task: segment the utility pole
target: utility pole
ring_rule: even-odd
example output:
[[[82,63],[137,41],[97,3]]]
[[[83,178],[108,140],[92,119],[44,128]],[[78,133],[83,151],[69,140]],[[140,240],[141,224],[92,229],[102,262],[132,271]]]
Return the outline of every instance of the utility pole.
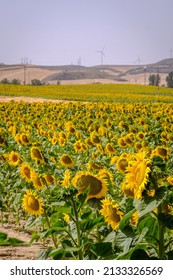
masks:
[[[24,85],[26,85],[26,64],[24,64]]]

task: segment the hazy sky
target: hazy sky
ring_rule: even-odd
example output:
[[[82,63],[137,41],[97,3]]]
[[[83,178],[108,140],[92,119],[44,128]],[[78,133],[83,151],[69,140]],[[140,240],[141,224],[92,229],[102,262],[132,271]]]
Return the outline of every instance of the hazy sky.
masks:
[[[21,63],[22,59],[26,58],[34,64],[51,65],[78,64],[81,59],[81,64],[85,66],[89,66],[101,64],[101,54],[96,51],[104,49],[105,56],[103,60],[103,64],[134,64],[138,57],[141,59],[141,64],[156,62],[162,59],[170,57],[173,52],[170,51],[173,46],[173,0],[0,0],[0,62],[9,64],[14,63]]]

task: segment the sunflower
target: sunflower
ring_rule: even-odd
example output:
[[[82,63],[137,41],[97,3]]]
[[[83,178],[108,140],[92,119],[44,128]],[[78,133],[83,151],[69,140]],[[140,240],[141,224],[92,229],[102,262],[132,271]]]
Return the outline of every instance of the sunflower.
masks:
[[[60,163],[64,166],[67,167],[72,167],[74,165],[74,161],[73,160],[69,155],[65,154],[63,154],[60,159]]]
[[[143,146],[141,142],[135,142],[134,147],[135,149],[139,151],[140,150],[144,147]]]
[[[145,158],[146,156],[146,154],[144,150],[143,152],[136,154],[134,159],[133,160],[129,160],[129,163],[126,169],[125,178],[125,180],[122,185],[122,190],[126,195],[129,191],[130,193],[130,194],[134,195],[134,198],[142,198],[142,192],[143,192],[148,181],[148,177],[150,172],[151,171],[149,166],[148,166],[151,161],[150,160]]]
[[[9,164],[13,166],[16,166],[21,162],[19,154],[16,152],[12,151],[9,155],[8,158]]]
[[[173,186],[173,176],[168,176],[167,179],[168,183],[172,186]]]
[[[31,153],[31,158],[35,159],[37,162],[44,162],[44,159],[42,153],[39,148],[35,147],[33,147],[30,149]]]
[[[158,156],[159,156],[163,159],[167,159],[169,154],[168,148],[161,146],[157,146],[159,147],[156,147],[154,151],[155,151],[155,155]]]
[[[26,145],[30,143],[29,137],[28,134],[22,133],[20,136],[20,142],[24,145]]]
[[[5,142],[5,137],[1,135],[0,136],[0,146],[2,146]]]
[[[45,187],[42,179],[41,176],[34,171],[32,169],[31,174],[31,180],[33,184],[36,189],[41,190],[45,188],[43,187]]]
[[[104,168],[100,170],[98,174],[99,176],[106,179],[111,181],[112,183],[114,179],[114,178],[113,174]]]
[[[116,167],[119,172],[124,174],[128,166],[128,159],[126,157],[120,156],[116,163]]]
[[[88,170],[98,170],[103,169],[103,166],[92,161],[89,161],[88,166]]]
[[[31,182],[31,169],[29,165],[25,163],[22,163],[20,170],[21,175],[27,182]]]
[[[108,143],[105,148],[105,150],[108,154],[112,155],[110,154],[115,154],[116,152],[116,150],[114,148],[112,143]]]
[[[132,216],[130,220],[130,225],[135,226],[138,224],[139,215],[137,211],[136,211]]]
[[[68,170],[65,170],[64,174],[64,178],[62,182],[62,186],[67,187],[65,188],[70,187],[71,183],[71,174],[70,170],[66,169]]]
[[[91,142],[95,144],[99,144],[100,142],[99,136],[94,130],[90,135]]]
[[[142,131],[141,131],[137,133],[137,139],[142,140],[144,139],[145,135]]]
[[[118,229],[119,225],[123,215],[123,212],[119,209],[119,205],[116,203],[110,198],[106,198],[101,201],[102,203],[102,210],[101,208],[100,212],[104,217],[105,220],[112,228],[114,230]]]
[[[54,176],[53,176],[49,174],[45,174],[44,177],[48,186],[54,183],[55,179]]]
[[[102,176],[97,176],[87,172],[83,172],[81,171],[73,178],[72,183],[74,186],[78,187],[79,191],[78,190],[78,195],[82,194],[88,188],[89,188],[89,192],[87,198],[87,200],[91,198],[101,198],[105,196],[108,190],[106,179],[101,177]]]
[[[44,211],[43,208],[43,203],[41,199],[37,197],[35,193],[34,192],[30,190],[26,190],[26,194],[24,195],[23,200],[22,206],[24,210],[30,214],[40,216],[38,215],[42,215]]]
[[[60,146],[64,146],[66,142],[66,139],[63,137],[59,137],[58,140],[58,142]]]
[[[119,147],[124,148],[128,147],[127,146],[127,144],[124,137],[118,139],[118,143]]]

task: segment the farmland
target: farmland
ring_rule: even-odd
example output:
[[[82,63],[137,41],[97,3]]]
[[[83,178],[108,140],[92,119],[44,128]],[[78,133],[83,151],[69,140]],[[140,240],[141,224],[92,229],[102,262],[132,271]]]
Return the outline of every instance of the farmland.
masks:
[[[162,87],[131,85],[93,85],[28,86],[0,85],[0,96],[10,96],[40,98],[59,100],[66,100],[70,102],[38,102],[28,103],[23,101],[19,102],[0,102],[0,198],[1,224],[11,220],[15,225],[24,231],[32,233],[31,238],[32,243],[39,240],[47,244],[46,248],[40,258],[63,259],[136,259],[171,259],[173,249],[172,245],[173,239],[173,144],[173,90]]]

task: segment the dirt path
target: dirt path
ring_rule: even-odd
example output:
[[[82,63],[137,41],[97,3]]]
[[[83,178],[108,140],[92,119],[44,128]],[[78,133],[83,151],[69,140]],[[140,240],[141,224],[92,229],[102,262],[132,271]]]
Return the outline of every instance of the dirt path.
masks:
[[[47,102],[52,102],[57,103],[61,102],[66,103],[70,102],[70,100],[60,100],[52,99],[40,98],[36,98],[21,96],[21,97],[5,96],[0,96],[0,102],[8,102],[13,100],[14,101],[18,102],[22,101],[29,102],[42,102],[40,103]]]
[[[42,244],[40,243],[34,243],[33,245],[27,246],[27,244],[26,245],[18,246],[0,246],[0,260],[33,260],[38,259],[38,254],[40,250],[44,248]],[[2,232],[8,234],[8,237],[13,237],[21,240],[25,242],[26,243],[28,243],[30,240],[30,235],[26,233],[22,232],[19,232],[13,229],[12,226],[8,225],[4,225],[6,226],[0,226],[0,232]]]

